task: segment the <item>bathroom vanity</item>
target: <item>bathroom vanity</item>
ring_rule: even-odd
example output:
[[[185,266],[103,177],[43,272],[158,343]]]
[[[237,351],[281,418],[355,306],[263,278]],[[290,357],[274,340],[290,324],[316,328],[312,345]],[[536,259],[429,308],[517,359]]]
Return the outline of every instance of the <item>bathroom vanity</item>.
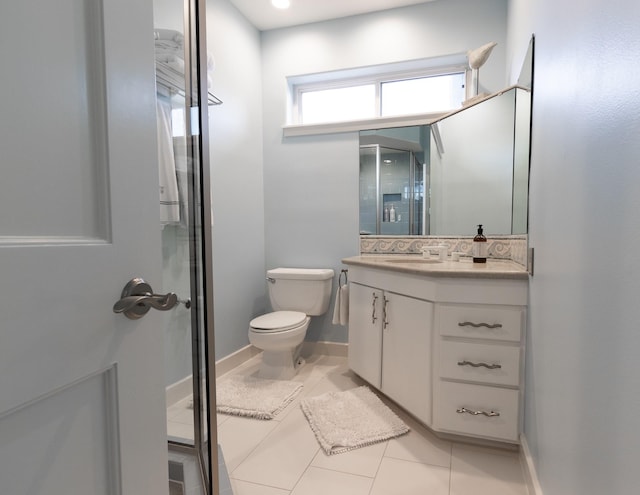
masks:
[[[528,275],[524,267],[511,261],[490,259],[486,264],[474,264],[469,260],[436,262],[413,255],[363,256],[342,259],[349,268],[350,291],[349,316],[349,365],[352,370],[435,431],[501,442],[518,443],[522,420],[525,320],[528,284]]]

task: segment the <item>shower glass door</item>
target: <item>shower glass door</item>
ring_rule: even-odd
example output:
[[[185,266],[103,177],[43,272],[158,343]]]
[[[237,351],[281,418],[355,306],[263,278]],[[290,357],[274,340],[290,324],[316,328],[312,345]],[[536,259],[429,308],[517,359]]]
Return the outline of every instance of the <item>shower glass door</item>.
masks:
[[[412,180],[413,172],[410,152],[379,146],[379,193],[381,201],[382,220],[379,231],[380,235],[410,235],[410,209],[412,201]]]
[[[421,163],[416,154],[412,153],[413,183],[413,188],[411,216],[410,220],[411,224],[411,229],[410,233],[416,235],[428,235],[429,231],[428,218],[428,206],[429,176],[426,172],[426,165]]]
[[[424,232],[425,220],[425,167],[417,158],[415,152],[373,144],[360,146],[360,235],[419,235]]]
[[[215,384],[213,356],[212,278],[210,193],[208,164],[203,157],[208,157],[207,105],[220,103],[206,91],[206,74],[200,71],[200,60],[206,60],[205,41],[198,36],[204,32],[204,0],[154,0],[154,24],[158,130],[159,173],[163,263],[162,291],[177,293],[181,304],[164,319],[166,404],[171,494],[217,494],[217,447],[216,430],[211,428],[211,410],[215,410]]]

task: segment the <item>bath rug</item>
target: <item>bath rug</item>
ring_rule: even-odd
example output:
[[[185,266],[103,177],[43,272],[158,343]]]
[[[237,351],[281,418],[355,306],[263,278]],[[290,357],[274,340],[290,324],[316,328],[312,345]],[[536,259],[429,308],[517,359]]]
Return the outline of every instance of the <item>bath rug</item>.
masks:
[[[322,395],[301,400],[301,407],[316,437],[322,448],[327,455],[337,454],[381,442],[407,433],[409,429],[405,423],[390,409],[365,385],[351,390],[340,392],[329,392]]]
[[[216,394],[217,402],[217,411],[221,413],[267,420],[272,419],[288,405],[300,392],[303,386],[301,382],[281,380],[272,380],[249,376],[234,375],[222,380],[217,384]]]

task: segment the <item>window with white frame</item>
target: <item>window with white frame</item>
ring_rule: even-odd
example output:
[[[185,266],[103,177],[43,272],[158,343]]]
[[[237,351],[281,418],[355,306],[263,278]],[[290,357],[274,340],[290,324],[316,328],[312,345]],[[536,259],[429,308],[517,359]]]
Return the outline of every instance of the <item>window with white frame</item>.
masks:
[[[324,124],[417,114],[431,114],[444,113],[461,107],[465,97],[465,85],[467,73],[467,62],[464,54],[444,57],[323,73],[288,78],[291,102],[289,123],[295,125]]]

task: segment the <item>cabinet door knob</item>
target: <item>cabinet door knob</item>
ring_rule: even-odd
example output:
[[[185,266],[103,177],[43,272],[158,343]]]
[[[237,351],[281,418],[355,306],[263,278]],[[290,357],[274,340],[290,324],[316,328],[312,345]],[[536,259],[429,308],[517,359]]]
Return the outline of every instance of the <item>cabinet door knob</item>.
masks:
[[[466,326],[470,326],[475,328],[484,327],[491,329],[500,328],[502,328],[502,324],[498,323],[494,324],[482,323],[474,323],[472,322],[466,321],[464,322],[460,322],[459,321],[458,326],[462,327]]]
[[[479,415],[483,415],[489,417],[496,417],[500,416],[500,413],[492,411],[487,412],[485,411],[478,411],[470,410],[464,407],[459,408],[455,411],[458,413],[465,413],[470,414],[475,416]]]
[[[460,366],[482,367],[484,367],[488,369],[501,369],[501,365],[499,364],[490,364],[479,362],[481,363],[476,363],[464,360],[457,363],[459,367]]]

